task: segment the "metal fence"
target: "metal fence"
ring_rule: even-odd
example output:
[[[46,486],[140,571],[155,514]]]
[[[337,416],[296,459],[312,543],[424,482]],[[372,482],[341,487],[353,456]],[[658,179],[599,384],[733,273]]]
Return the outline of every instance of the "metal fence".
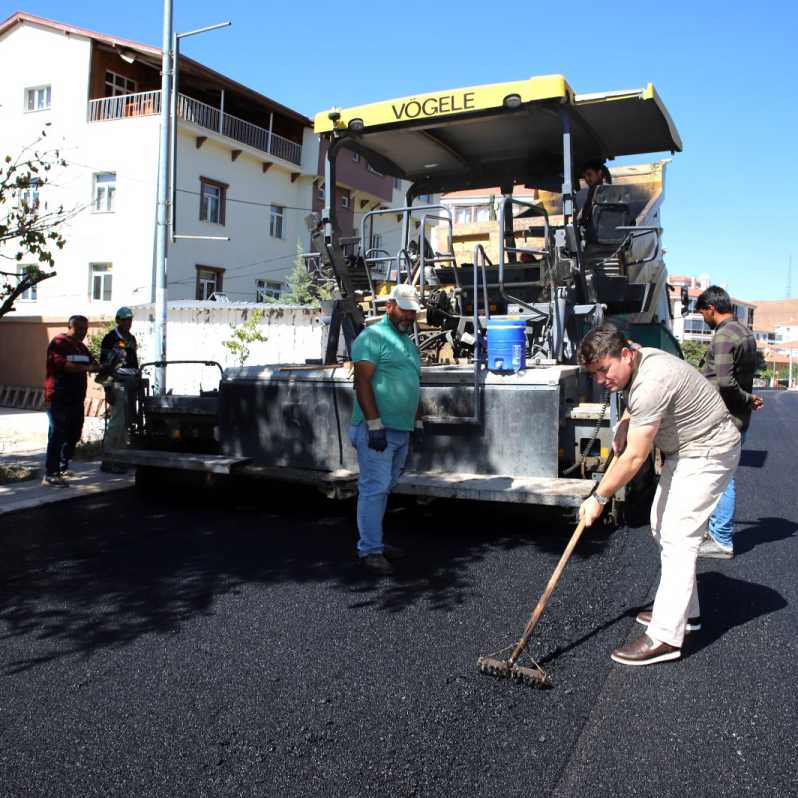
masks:
[[[180,93],[177,98],[177,114],[181,119],[297,165],[301,164],[301,145],[264,128],[228,114],[223,114],[221,110]],[[129,117],[159,114],[161,110],[161,91],[152,91],[91,100],[88,104],[88,121],[93,122],[119,119]]]
[[[88,121],[92,122],[112,120],[131,117],[159,114],[161,110],[161,91],[151,91],[90,100],[88,104]]]

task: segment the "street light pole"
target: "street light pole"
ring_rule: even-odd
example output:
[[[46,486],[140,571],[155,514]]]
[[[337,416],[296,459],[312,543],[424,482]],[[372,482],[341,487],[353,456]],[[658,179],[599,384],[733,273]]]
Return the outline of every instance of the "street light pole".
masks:
[[[171,48],[172,44],[173,7],[172,0],[164,0],[163,12],[162,59],[161,111],[157,194],[157,213],[155,259],[155,360],[162,364],[166,359],[167,303],[167,259],[169,235],[167,205],[169,192],[170,106],[170,97],[172,62]],[[163,396],[166,392],[166,370],[164,365],[156,366],[154,393]]]
[[[179,39],[230,25],[230,21],[181,34],[173,33],[173,0],[163,0],[161,116],[157,193],[157,213],[155,259],[155,360],[164,365],[167,355],[167,287],[168,251],[170,232],[173,241],[177,238],[210,238],[222,240],[230,240],[223,237],[175,236],[175,220],[174,207],[175,195],[177,111],[177,97],[176,88]],[[166,365],[156,366],[154,393],[161,396],[166,393]]]

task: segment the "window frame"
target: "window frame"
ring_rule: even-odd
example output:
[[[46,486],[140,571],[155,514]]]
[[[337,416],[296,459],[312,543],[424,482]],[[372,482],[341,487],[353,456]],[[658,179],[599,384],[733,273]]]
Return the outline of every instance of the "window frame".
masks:
[[[116,176],[117,172],[97,172],[93,174],[93,196],[92,213],[114,213],[115,209],[114,204],[117,185]],[[104,207],[98,207],[99,193],[100,189],[104,189],[105,199]],[[113,181],[98,182],[98,178],[106,176],[113,176]]]
[[[106,97],[126,96],[126,95],[138,93],[138,81],[116,72],[112,70],[106,69],[104,77],[104,86],[106,90]],[[121,86],[114,80],[109,81],[108,78],[109,75],[116,79],[124,81],[125,85]],[[133,88],[131,92],[126,84],[132,84]],[[111,94],[107,93],[108,88],[111,88]],[[124,87],[125,91],[116,91],[116,89],[123,89]]]
[[[37,211],[41,206],[41,198],[40,193],[44,182],[39,177],[33,177],[27,187],[18,189],[17,198],[17,207],[31,212]]]
[[[222,267],[217,267],[200,264],[195,264],[196,279],[195,288],[195,296],[197,301],[210,301],[210,296],[223,291],[223,285],[225,269]],[[206,292],[206,296],[202,296],[202,289],[205,279],[200,273],[204,271],[213,273],[214,285],[213,290]]]
[[[348,191],[341,192],[341,207],[347,209],[351,208],[351,197]]]
[[[91,262],[89,265],[89,302],[111,302],[113,299],[113,266],[112,262]],[[95,278],[100,277],[99,288],[100,286],[99,297],[95,297]],[[108,283],[106,292],[106,282]]]
[[[200,176],[199,220],[207,223],[221,226],[225,226],[226,222],[226,203],[228,184],[204,176]],[[205,201],[205,188],[217,189],[219,192],[218,201],[219,205],[218,220],[215,221],[209,218],[209,208]]]
[[[256,278],[256,297],[255,301],[258,303],[267,303],[271,300],[279,300],[282,292],[282,284],[278,281],[273,281],[262,278]]]
[[[42,84],[25,88],[24,101],[24,109],[25,113],[34,113],[42,111],[50,110],[52,106],[52,84]],[[36,97],[40,91],[46,91],[46,105],[40,107],[36,106],[34,101],[34,107],[28,107],[32,104],[30,101],[32,97]]]
[[[17,297],[16,301],[29,302],[36,302],[38,299],[37,283],[33,285]],[[17,270],[18,282],[28,270],[33,270],[39,268],[34,264],[29,264],[17,263]]]
[[[269,231],[270,237],[284,240],[285,236],[285,213],[284,215],[285,206],[270,204],[270,210]],[[279,218],[279,234],[275,235],[275,220]]]

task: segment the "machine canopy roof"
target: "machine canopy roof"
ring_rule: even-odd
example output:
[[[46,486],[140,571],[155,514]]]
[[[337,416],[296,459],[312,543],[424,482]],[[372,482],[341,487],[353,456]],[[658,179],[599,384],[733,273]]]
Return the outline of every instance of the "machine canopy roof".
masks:
[[[682,151],[682,143],[672,120],[651,83],[645,89],[580,95],[575,94],[562,75],[551,75],[520,81],[455,89],[322,112],[315,116],[315,132],[331,138],[343,136],[345,146],[363,155],[378,171],[423,185],[431,192],[514,183],[557,190],[562,182],[563,134],[559,110],[565,110],[571,117],[574,168],[590,160],[645,153]]]

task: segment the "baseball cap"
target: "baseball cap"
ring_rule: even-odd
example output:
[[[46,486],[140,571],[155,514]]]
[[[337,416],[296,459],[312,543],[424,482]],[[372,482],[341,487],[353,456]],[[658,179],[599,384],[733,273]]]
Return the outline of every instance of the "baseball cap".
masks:
[[[133,311],[128,307],[123,306],[118,309],[115,316],[115,319],[120,320],[129,319],[133,319],[134,317]]]
[[[420,302],[414,286],[407,284],[399,284],[393,288],[388,298],[395,301],[402,310],[409,310],[416,311],[420,310]]]

